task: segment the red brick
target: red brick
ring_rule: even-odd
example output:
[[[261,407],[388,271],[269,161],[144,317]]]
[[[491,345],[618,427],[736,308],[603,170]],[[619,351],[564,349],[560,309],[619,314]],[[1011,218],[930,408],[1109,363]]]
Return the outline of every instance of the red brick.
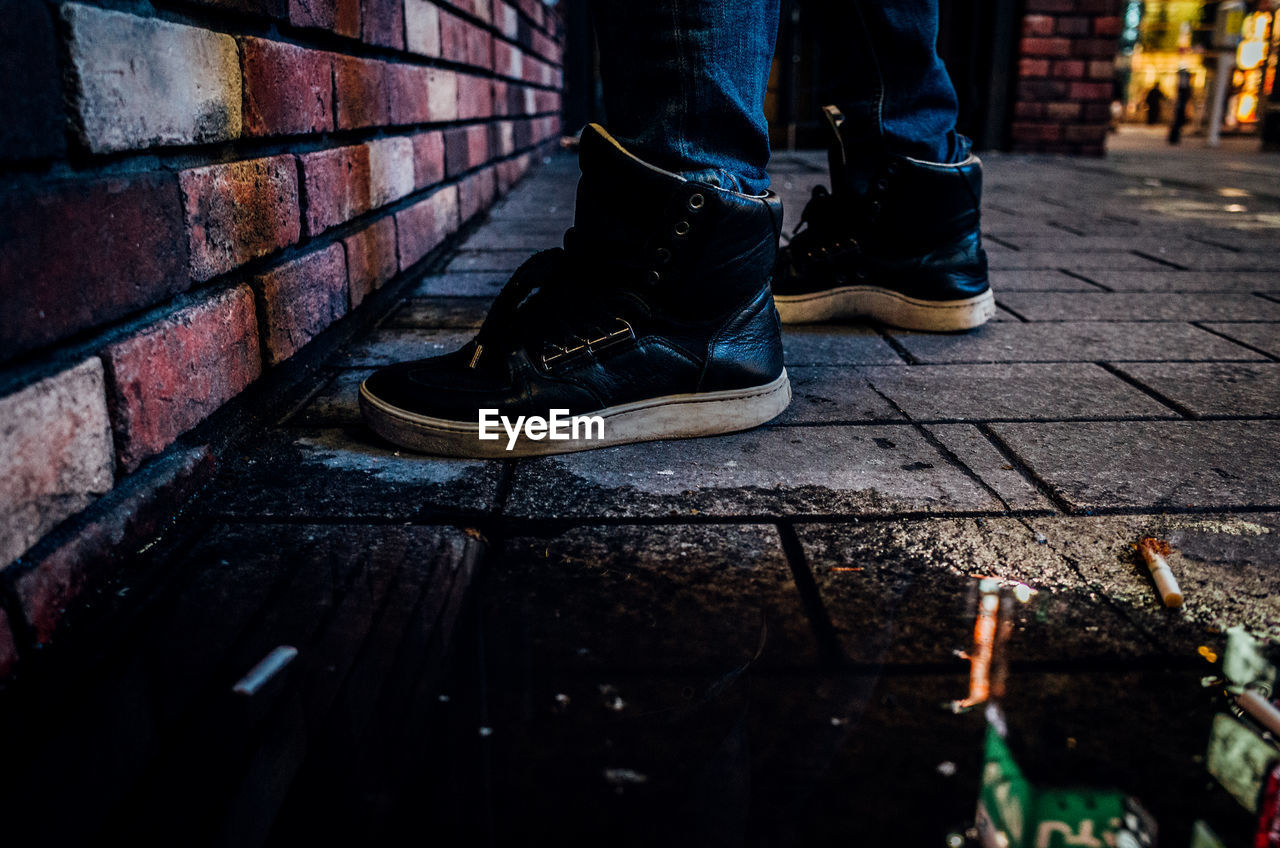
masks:
[[[524,154],[518,157],[500,162],[496,165],[497,175],[497,181],[499,193],[505,193],[513,187],[528,170],[530,163],[530,154]]]
[[[1026,0],[1025,7],[1027,13],[1058,13],[1071,12],[1076,10],[1077,0]]]
[[[488,144],[488,130],[486,125],[474,125],[470,126],[444,131],[445,168],[447,176],[452,177],[484,164],[489,159]]]
[[[501,121],[490,125],[491,131],[490,144],[493,155],[503,157],[508,156],[515,152],[514,135],[514,123],[510,121]]]
[[[371,208],[369,147],[363,145],[355,145],[303,154],[299,157],[307,201],[305,221],[307,234],[313,236],[364,213]]]
[[[1071,55],[1071,40],[1064,38],[1022,38],[1020,51],[1023,56],[1038,57],[1065,57]]]
[[[1080,79],[1084,77],[1085,73],[1085,63],[1080,60],[1060,60],[1053,62],[1052,74],[1055,78],[1062,79]]]
[[[400,271],[404,271],[419,261],[458,229],[458,186],[449,186],[437,191],[427,198],[395,214]]]
[[[404,49],[404,13],[403,0],[361,0],[362,40],[368,43],[395,49]]]
[[[0,76],[6,83],[0,87],[0,158],[16,159],[53,157],[61,154],[65,147],[65,137],[61,77],[57,62],[57,46],[52,19],[46,4],[29,1],[5,4],[5,28],[0,29]]]
[[[275,365],[286,360],[347,312],[349,298],[344,250],[342,244],[333,244],[326,248],[278,267],[255,278],[255,286],[261,294],[264,353],[268,364]]]
[[[515,39],[519,32],[519,16],[514,6],[500,0],[494,0],[494,22],[499,32],[509,39]]]
[[[0,398],[0,569],[25,551],[44,534],[72,514],[78,512],[113,485],[113,450],[106,402],[102,363],[94,357]]]
[[[537,144],[560,136],[560,117],[556,115],[540,117],[534,121],[534,143]]]
[[[350,129],[386,125],[389,121],[389,101],[385,64],[377,61],[338,55],[334,57],[334,84],[336,100],[337,129]]]
[[[493,69],[496,74],[521,79],[523,78],[523,56],[520,50],[507,42],[500,40],[495,40],[494,45]]]
[[[441,44],[440,18],[439,7],[431,0],[405,0],[406,48],[412,52],[433,57],[439,57],[442,51]]]
[[[414,153],[414,183],[416,189],[422,189],[440,182],[445,178],[444,142],[440,130],[418,134],[412,137]]]
[[[253,293],[244,285],[205,298],[103,350],[102,355],[107,374],[107,390],[120,467],[130,473],[146,460],[168,447],[177,437],[206,418],[262,375]]]
[[[360,0],[289,0],[288,15],[290,23],[298,27],[323,29],[348,37],[359,37],[361,29]]]
[[[396,228],[394,216],[386,216],[357,233],[346,238],[344,244],[346,252],[347,270],[352,308],[359,305],[365,296],[394,277],[398,269],[398,261],[396,245]]]
[[[4,610],[0,608],[0,686],[12,675],[17,666],[18,656],[16,644],[8,618]]]
[[[1096,124],[1109,124],[1112,118],[1111,109],[1111,104],[1106,102],[1090,103],[1083,105],[1082,117],[1085,122]]]
[[[52,182],[0,191],[0,288],[5,302],[0,311],[0,359],[8,358],[124,316],[168,297],[188,287],[186,241],[182,225],[182,206],[176,176],[166,173],[140,173],[83,182]]]
[[[1108,125],[1081,125],[1077,124],[1064,127],[1065,138],[1069,141],[1080,142],[1088,142],[1100,144],[1108,132]]]
[[[492,67],[492,36],[484,29],[454,14],[441,10],[439,14],[441,35],[441,54],[444,59],[488,69]]]
[[[1072,121],[1080,117],[1081,111],[1081,105],[1077,103],[1051,103],[1045,105],[1045,113],[1048,118],[1060,121]]]
[[[1089,34],[1091,26],[1091,19],[1087,17],[1075,16],[1063,16],[1056,19],[1056,32],[1061,35],[1072,36],[1081,36]]]
[[[559,64],[561,57],[561,46],[557,41],[540,32],[535,30],[532,34],[531,47],[533,51],[541,56],[549,62],[555,64]]]
[[[377,208],[409,195],[414,189],[414,153],[411,138],[398,136],[369,141],[369,174],[370,184],[369,195],[372,208]]]
[[[387,70],[390,102],[390,119],[392,124],[411,124],[424,123],[433,120],[431,112],[430,81],[433,69],[420,66],[400,64],[389,66]]]
[[[533,111],[540,113],[552,113],[559,114],[561,111],[561,95],[559,91],[539,90],[533,90],[535,105]]]
[[[283,19],[287,17],[287,0],[188,0],[193,4],[209,7],[225,11],[245,13],[277,19]]]
[[[1117,37],[1122,33],[1124,26],[1122,17],[1118,16],[1104,16],[1093,19],[1093,33],[1098,36]]]
[[[1068,91],[1068,83],[1064,81],[1044,80],[1020,80],[1017,87],[1017,99],[1025,101],[1053,101],[1067,99]]]
[[[1050,36],[1054,35],[1056,17],[1049,15],[1028,14],[1023,18],[1022,27],[1022,35],[1027,37]]]
[[[281,155],[272,157],[215,165],[183,171],[179,176],[185,203],[185,217],[189,243],[191,276],[198,280],[207,280],[249,261],[295,243],[301,234],[297,171],[293,156]]]
[[[244,87],[243,108],[243,133],[254,136],[310,133],[330,130],[334,127],[332,104],[332,63],[330,54],[257,38],[241,39],[241,64]]]
[[[1110,60],[1093,60],[1088,62],[1088,77],[1097,80],[1112,80],[1115,76],[1116,70],[1114,61]]]
[[[1043,117],[1045,108],[1044,104],[1029,102],[1017,102],[1014,108],[1014,114],[1016,118],[1031,119]]]
[[[1058,124],[1050,123],[1013,122],[1012,127],[1012,133],[1015,141],[1050,141],[1058,139],[1061,134],[1061,128]]]
[[[175,513],[214,473],[213,457],[206,446],[159,459],[134,477],[135,484],[126,490],[113,492],[76,520],[60,536],[66,539],[49,551],[40,553],[12,579],[12,589],[27,625],[40,645],[53,641],[66,614],[78,598],[110,576],[112,568],[129,561],[128,551],[156,537]]]
[[[1049,60],[1045,59],[1034,59],[1025,57],[1019,60],[1019,78],[1024,78],[1046,77],[1050,75],[1051,64]]]
[[[481,119],[491,117],[493,113],[493,90],[490,80],[483,77],[460,74],[457,77],[457,118],[461,120]]]
[[[490,167],[471,175],[458,184],[458,201],[460,217],[463,223],[487,209],[493,202],[497,188],[495,168]]]
[[[1111,58],[1115,56],[1118,50],[1118,43],[1116,39],[1110,38],[1083,38],[1072,41],[1071,52],[1073,56],[1091,58]]]
[[[1072,82],[1069,89],[1069,98],[1076,101],[1095,100],[1109,100],[1113,92],[1113,86],[1109,83],[1094,83]]]

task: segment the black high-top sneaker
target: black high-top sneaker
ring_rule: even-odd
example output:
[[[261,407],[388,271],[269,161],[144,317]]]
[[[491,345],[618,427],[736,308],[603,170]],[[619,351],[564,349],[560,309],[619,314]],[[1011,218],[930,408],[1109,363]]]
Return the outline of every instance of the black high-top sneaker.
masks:
[[[790,387],[782,362],[780,327],[768,285],[781,224],[781,205],[775,194],[753,197],[685,179],[647,164],[626,150],[602,128],[594,124],[584,129],[579,154],[581,170],[574,226],[565,234],[564,247],[538,253],[517,270],[496,300],[475,339],[453,354],[385,367],[368,378],[359,389],[363,415],[376,433],[399,445],[439,456],[494,457],[555,453],[649,440],[701,436],[752,428],[781,414],[790,400]]]
[[[828,152],[833,190],[816,187],[791,242],[781,250],[773,281],[775,301],[784,324],[867,316],[895,327],[929,331],[959,331],[974,328],[989,320],[995,309],[979,228],[982,173],[980,160],[971,153],[958,164],[930,163],[903,156],[876,154],[863,155],[847,146],[840,130],[845,118],[835,106],[823,108],[835,138]]]

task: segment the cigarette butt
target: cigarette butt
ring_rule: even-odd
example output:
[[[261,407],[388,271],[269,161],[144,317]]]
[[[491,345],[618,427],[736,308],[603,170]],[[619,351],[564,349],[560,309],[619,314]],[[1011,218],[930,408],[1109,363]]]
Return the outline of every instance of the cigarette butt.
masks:
[[[1141,540],[1138,548],[1149,569],[1150,573],[1163,602],[1166,607],[1180,607],[1183,602],[1183,595],[1166,558],[1172,551],[1167,542],[1149,537]]]
[[[298,654],[298,650],[294,646],[282,645],[273,649],[242,678],[233,687],[234,693],[248,696],[252,696],[290,663]]]
[[[1236,696],[1237,704],[1261,725],[1275,735],[1280,736],[1280,710],[1266,698],[1253,690],[1248,690]]]

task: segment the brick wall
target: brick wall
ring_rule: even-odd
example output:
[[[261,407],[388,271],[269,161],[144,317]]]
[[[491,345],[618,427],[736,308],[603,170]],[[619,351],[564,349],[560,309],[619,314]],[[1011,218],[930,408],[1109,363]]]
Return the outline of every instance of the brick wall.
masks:
[[[1012,149],[1023,151],[1101,155],[1110,119],[1110,105],[1113,98],[1114,63],[1122,26],[1118,0],[1027,0],[1019,51],[1018,78],[1011,131]]]
[[[177,439],[353,310],[370,292],[407,273],[523,174],[540,150],[559,135],[562,41],[560,21],[538,0],[109,0],[82,3],[17,0],[6,3],[0,40],[0,287],[0,679],[12,665],[15,637],[42,640],[51,632],[19,587],[36,582],[63,602],[76,579],[55,579],[23,556],[46,533],[102,496],[161,467],[190,470],[190,462],[171,462]],[[174,483],[160,474],[156,490]]]

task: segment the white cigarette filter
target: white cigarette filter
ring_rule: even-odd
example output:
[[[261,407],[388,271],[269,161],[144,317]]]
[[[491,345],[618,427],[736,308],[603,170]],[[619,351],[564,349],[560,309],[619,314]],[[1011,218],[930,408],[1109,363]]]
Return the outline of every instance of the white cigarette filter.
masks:
[[[1147,537],[1139,542],[1138,549],[1147,565],[1151,576],[1164,605],[1171,608],[1181,606],[1183,602],[1183,594],[1166,558],[1172,551],[1171,547],[1163,540]]]

